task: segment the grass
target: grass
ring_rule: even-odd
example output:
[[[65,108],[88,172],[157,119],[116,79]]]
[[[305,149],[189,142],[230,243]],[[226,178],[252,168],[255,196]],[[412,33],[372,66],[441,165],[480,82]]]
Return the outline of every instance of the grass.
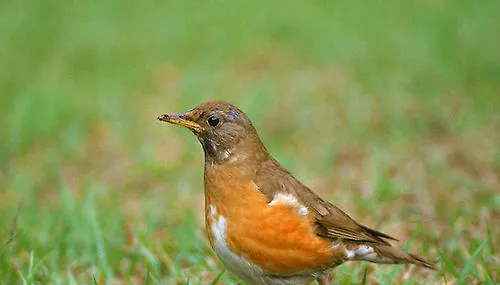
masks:
[[[499,1],[474,1],[362,2],[290,1],[286,3],[211,1],[128,1],[74,2],[50,0],[37,3],[23,0],[0,3],[0,95],[0,284],[237,284],[218,262],[204,238],[202,215],[202,152],[195,138],[186,131],[156,122],[156,116],[165,112],[188,110],[202,101],[221,99],[235,103],[251,116],[269,150],[292,172],[313,189],[366,224],[397,236],[410,251],[439,259],[441,271],[433,272],[406,266],[377,266],[366,263],[344,264],[334,271],[337,284],[496,284],[500,278],[500,233],[497,226],[500,222],[500,74]]]

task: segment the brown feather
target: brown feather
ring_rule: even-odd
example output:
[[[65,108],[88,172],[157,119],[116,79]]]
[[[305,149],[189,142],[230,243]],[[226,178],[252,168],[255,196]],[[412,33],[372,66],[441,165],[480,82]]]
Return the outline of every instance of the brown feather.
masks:
[[[266,195],[271,202],[275,194],[280,192],[292,194],[300,200],[308,209],[312,210],[316,221],[316,233],[320,236],[334,240],[343,240],[390,245],[385,239],[396,240],[396,239],[388,235],[369,228],[358,223],[344,212],[332,204],[322,199],[299,181],[270,156],[267,160],[262,161],[257,170],[254,180],[258,186],[260,191]]]

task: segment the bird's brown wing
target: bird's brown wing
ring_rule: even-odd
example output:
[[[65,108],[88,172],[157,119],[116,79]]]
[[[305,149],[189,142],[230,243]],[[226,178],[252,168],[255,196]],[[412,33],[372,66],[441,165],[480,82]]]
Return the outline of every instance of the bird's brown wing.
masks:
[[[271,158],[261,163],[256,174],[255,181],[260,191],[268,197],[270,202],[276,193],[290,193],[299,199],[315,216],[316,228],[316,233],[320,236],[334,240],[343,240],[355,242],[374,243],[389,245],[386,240],[397,240],[388,235],[369,228],[357,222],[344,212],[332,204],[322,199],[299,181],[279,164],[276,160]]]

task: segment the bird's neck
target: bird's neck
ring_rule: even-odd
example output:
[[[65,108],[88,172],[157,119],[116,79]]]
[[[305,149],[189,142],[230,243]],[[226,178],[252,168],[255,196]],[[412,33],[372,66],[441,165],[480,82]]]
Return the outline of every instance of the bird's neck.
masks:
[[[212,144],[208,146],[204,145],[205,159],[205,170],[222,165],[236,167],[244,166],[250,171],[257,167],[260,163],[269,157],[267,150],[260,140],[243,140],[231,147],[224,146],[222,145]]]

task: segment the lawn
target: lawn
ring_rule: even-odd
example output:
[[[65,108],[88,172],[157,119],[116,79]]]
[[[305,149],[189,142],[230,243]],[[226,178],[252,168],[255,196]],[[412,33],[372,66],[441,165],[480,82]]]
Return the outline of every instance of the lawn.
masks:
[[[379,266],[368,263],[348,263],[334,270],[335,284],[497,284],[500,279],[500,62],[500,2],[495,0],[419,1],[251,1],[153,1],[109,0],[97,1],[1,1],[0,6],[0,264],[0,284],[237,284],[237,279],[224,270],[209,247],[203,229],[203,153],[195,137],[186,130],[157,122],[156,115],[187,110],[202,102],[212,100],[229,100],[249,114],[270,152],[301,181],[363,223],[399,238],[399,245],[429,258],[438,258],[440,270],[434,272],[410,266]]]

